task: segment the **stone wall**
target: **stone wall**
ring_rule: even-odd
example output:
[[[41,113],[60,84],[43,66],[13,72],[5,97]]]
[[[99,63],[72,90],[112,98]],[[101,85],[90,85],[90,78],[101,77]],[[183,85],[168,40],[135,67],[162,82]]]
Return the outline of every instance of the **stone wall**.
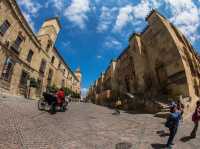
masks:
[[[42,91],[45,91],[48,83],[48,77],[50,67],[53,71],[54,75],[52,79],[52,84],[56,84],[58,87],[62,87],[62,80],[65,80],[64,84],[67,88],[69,86],[75,91],[77,91],[77,87],[80,88],[79,83],[82,80],[78,80],[78,79],[65,62],[62,57],[56,49],[55,51],[54,44],[58,34],[61,27],[57,18],[52,18],[45,21],[38,36],[35,35],[27,22],[21,12],[15,0],[0,0],[0,24],[1,26],[6,19],[10,25],[8,29],[4,35],[0,35],[0,81],[1,85],[0,87],[2,92],[14,95],[26,95],[28,91],[28,87],[26,86],[21,87],[20,81],[22,78],[22,72],[24,71],[28,74],[29,78],[35,78],[36,80],[41,82],[41,86],[37,89],[30,92],[34,98],[41,95]],[[2,72],[4,68],[5,61],[8,57],[12,59],[14,63],[14,66],[12,71],[10,80],[6,81],[2,79]],[[11,48],[17,37],[18,35],[23,39],[18,51],[15,51]],[[46,60],[46,66],[44,72],[40,72],[40,68],[42,60]],[[32,60],[29,62],[27,58],[30,49],[33,53]],[[52,55],[55,55],[56,64],[53,66],[51,62]],[[62,62],[60,68],[58,68],[58,62]],[[48,42],[52,42],[49,46],[48,50],[47,48]]]
[[[121,95],[128,93],[135,95],[137,98],[136,106],[142,103],[146,106],[149,111],[153,111],[154,107],[158,111],[157,101],[165,103],[169,102],[169,99],[175,99],[180,96],[182,96],[182,101],[186,106],[186,113],[190,112],[194,107],[200,93],[200,67],[199,58],[192,46],[181,32],[163,16],[156,11],[154,9],[146,19],[148,23],[147,27],[140,33],[134,33],[129,40],[129,45],[119,56],[116,61],[116,67],[111,77],[106,73],[104,78],[112,77],[114,79],[112,84],[116,84],[114,88],[110,86],[110,90],[114,90],[120,93],[119,94],[124,101],[128,99]],[[90,90],[89,95],[95,95],[98,88],[103,88],[102,84],[107,84],[108,79],[104,79],[104,83],[100,84],[95,84]]]

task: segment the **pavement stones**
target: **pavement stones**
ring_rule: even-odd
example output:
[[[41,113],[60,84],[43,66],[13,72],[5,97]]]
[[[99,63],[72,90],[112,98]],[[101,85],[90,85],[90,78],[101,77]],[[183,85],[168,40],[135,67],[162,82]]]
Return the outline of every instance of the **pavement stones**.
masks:
[[[163,148],[167,140],[167,130],[164,126],[165,120],[154,116],[150,114],[130,114],[123,112],[119,115],[113,115],[113,110],[88,103],[71,103],[67,112],[59,112],[55,115],[51,115],[46,112],[37,111],[37,101],[16,98],[12,97],[2,98],[0,96],[0,149],[153,149],[158,149]],[[193,125],[189,118],[183,122],[179,128],[174,149],[200,149],[200,131],[198,132],[198,136],[196,139],[188,140],[187,136],[189,135]]]

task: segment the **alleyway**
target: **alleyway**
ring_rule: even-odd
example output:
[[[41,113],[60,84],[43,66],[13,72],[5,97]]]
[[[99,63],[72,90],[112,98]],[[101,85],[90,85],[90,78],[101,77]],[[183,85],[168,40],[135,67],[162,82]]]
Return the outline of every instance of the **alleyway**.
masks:
[[[156,118],[149,114],[130,114],[123,112],[120,116],[112,115],[113,111],[107,108],[85,103],[71,103],[69,110],[64,113],[58,113],[55,115],[51,115],[46,112],[37,111],[37,101],[11,98],[7,97],[8,98],[0,98],[0,149],[116,149],[157,149],[162,148],[167,138],[163,131],[167,132],[163,125],[164,119]],[[180,140],[182,137],[182,139],[188,135],[191,129],[191,122],[184,121],[186,122],[182,123],[176,138],[177,143],[173,148],[180,149],[196,149],[200,148],[200,130],[199,133],[199,138],[185,142]]]

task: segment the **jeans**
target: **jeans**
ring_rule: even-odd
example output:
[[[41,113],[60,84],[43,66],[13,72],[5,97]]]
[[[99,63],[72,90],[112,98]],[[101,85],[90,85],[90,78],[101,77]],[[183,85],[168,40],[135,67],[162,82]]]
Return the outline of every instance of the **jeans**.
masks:
[[[168,146],[172,145],[174,138],[177,132],[178,127],[177,129],[177,127],[174,127],[169,129],[170,133],[168,140],[167,145]]]
[[[197,129],[198,131],[198,127],[199,123],[198,125],[199,122],[195,122],[194,125],[194,127],[191,133],[191,137],[196,137]]]

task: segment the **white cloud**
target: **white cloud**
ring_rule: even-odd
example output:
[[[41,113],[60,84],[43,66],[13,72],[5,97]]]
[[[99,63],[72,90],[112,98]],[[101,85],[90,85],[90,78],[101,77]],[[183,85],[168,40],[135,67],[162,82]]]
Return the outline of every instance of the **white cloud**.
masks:
[[[90,7],[90,1],[88,0],[72,0],[72,1],[69,7],[67,7],[64,13],[64,17],[65,15],[68,19],[70,21],[77,25],[82,29],[85,27],[85,20],[86,22],[88,18],[87,13],[91,10]]]
[[[81,96],[86,97],[88,90],[88,88],[82,88],[81,91]]]
[[[46,8],[48,8],[51,3],[55,9],[56,8],[57,11],[62,11],[63,10],[65,5],[66,5],[66,0],[48,0],[47,2],[46,0],[45,7]]]
[[[144,23],[141,21],[144,21],[146,17],[150,12],[152,9],[159,8],[161,4],[161,1],[159,0],[151,0],[145,1],[147,0],[141,0],[140,2],[135,5],[131,4],[130,3],[124,6],[119,9],[119,13],[116,20],[114,28],[114,31],[120,32],[128,23],[131,23],[134,27],[138,25],[139,24]],[[138,26],[137,28],[139,28]]]
[[[29,24],[33,31],[35,31],[35,25],[31,18],[30,14],[26,13],[27,12],[22,11],[23,14]]]
[[[38,14],[39,11],[42,6],[38,3],[31,0],[19,0],[18,3],[19,1],[19,5],[23,6],[26,10],[26,11],[32,15],[34,15],[34,16]]]
[[[105,42],[104,45],[106,48],[119,49],[123,48],[122,47],[122,43],[116,39],[112,37],[107,37]]]
[[[196,41],[199,37],[197,34],[197,31],[200,25],[200,15],[198,7],[194,4],[192,0],[165,0],[165,2],[170,10],[172,14],[172,16],[170,19],[186,36],[190,38],[192,42]]]
[[[52,0],[55,8],[58,10],[62,10],[62,8],[63,8],[65,4],[65,0]]]
[[[129,4],[125,6],[120,8],[119,13],[117,17],[116,23],[115,24],[114,31],[120,32],[127,24],[132,22],[133,25],[135,25],[139,23],[142,23],[141,20],[145,20],[145,17],[148,15],[152,8],[156,8],[159,7],[160,2],[159,4],[158,0],[152,0],[146,1],[142,0],[141,2],[136,5]]]
[[[69,41],[65,42],[62,42],[62,45],[66,48],[70,46],[71,44],[71,42]]]
[[[97,59],[101,59],[102,57],[103,56],[99,55],[98,54]]]
[[[32,19],[33,19],[33,18],[38,16],[39,11],[42,7],[39,3],[31,0],[19,0],[18,3],[22,8],[22,12],[27,21],[33,30],[34,32],[35,30],[35,24]]]
[[[133,10],[133,9],[132,5],[127,5],[124,7],[120,8],[119,12],[119,16],[118,14],[114,29],[116,31],[121,31],[124,26],[129,22],[133,20],[133,15],[132,17],[131,13]]]
[[[103,32],[107,30],[108,30],[109,26],[109,24],[110,26],[114,18],[114,14],[117,9],[116,7],[112,8],[110,8],[103,6],[101,9],[101,13],[98,26],[97,27],[97,31],[99,32]]]
[[[142,2],[132,8],[134,10],[132,12],[135,19],[143,19],[144,20],[147,15],[148,15],[150,11],[152,6],[150,5],[152,4],[146,1],[142,1]]]

